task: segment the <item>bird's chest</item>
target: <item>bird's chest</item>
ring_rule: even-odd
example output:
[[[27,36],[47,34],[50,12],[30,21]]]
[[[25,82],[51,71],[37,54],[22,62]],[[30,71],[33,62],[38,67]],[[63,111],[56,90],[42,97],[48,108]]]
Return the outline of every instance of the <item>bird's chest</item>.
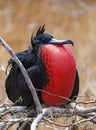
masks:
[[[45,46],[41,47],[41,54],[46,71],[47,77],[47,84],[43,87],[43,91],[41,93],[42,98],[45,104],[53,106],[59,105],[65,103],[67,100],[71,95],[73,88],[75,79],[76,71],[76,66],[74,57],[71,49],[66,45],[66,46],[48,45],[43,45]]]

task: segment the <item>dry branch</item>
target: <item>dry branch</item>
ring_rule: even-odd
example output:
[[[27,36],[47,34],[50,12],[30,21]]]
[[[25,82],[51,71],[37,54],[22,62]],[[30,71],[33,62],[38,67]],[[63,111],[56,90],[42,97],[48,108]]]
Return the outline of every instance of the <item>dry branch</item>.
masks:
[[[0,123],[0,129],[2,128],[6,128],[6,129],[15,124],[15,123],[26,122],[32,122],[31,129],[32,130],[36,130],[36,128],[40,122],[45,120],[49,122],[50,124],[54,124],[59,126],[67,128],[69,130],[69,128],[72,128],[73,126],[82,124],[82,123],[90,121],[91,122],[95,124],[96,124],[96,115],[95,110],[96,112],[96,107],[84,109],[81,107],[79,107],[83,109],[79,110],[81,109],[78,109],[78,105],[74,107],[77,109],[71,108],[70,109],[70,105],[75,105],[74,103],[70,103],[68,109],[68,106],[64,108],[53,107],[43,108],[43,112],[41,113],[36,117],[36,114],[34,110],[32,109],[28,109],[27,107],[17,106],[13,106],[9,104],[4,103],[4,104],[0,106],[0,116],[1,120]],[[68,117],[70,113],[70,117],[75,116],[73,115],[78,116],[86,118],[87,119],[84,119],[77,121],[74,123],[67,125],[69,124],[63,125],[57,124],[52,121],[54,117],[55,118],[60,117],[64,117],[63,116],[64,113],[65,117]],[[9,115],[8,119],[7,120],[3,120],[3,116],[6,116],[4,115]],[[51,117],[53,116],[53,118]]]

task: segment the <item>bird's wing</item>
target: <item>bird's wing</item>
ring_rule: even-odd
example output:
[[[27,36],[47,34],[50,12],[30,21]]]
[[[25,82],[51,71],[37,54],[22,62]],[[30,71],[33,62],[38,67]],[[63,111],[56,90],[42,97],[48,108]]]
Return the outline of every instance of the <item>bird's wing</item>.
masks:
[[[11,70],[10,68],[9,74],[6,80],[5,85],[7,94],[10,100],[13,100],[11,101],[16,102],[20,96],[21,97],[23,98],[23,103],[22,101],[21,105],[28,105],[32,103],[33,102],[32,95],[29,89],[26,84],[25,80],[19,68],[15,62],[11,59],[9,61],[9,65],[11,65]],[[40,70],[39,66],[38,66],[36,58],[32,51],[32,48],[29,49],[18,53],[16,55],[19,59],[21,61],[30,77],[31,80],[35,87],[36,88],[42,88],[43,78],[43,77]],[[19,105],[21,104],[19,103],[18,103]],[[38,93],[40,93],[39,91]]]
[[[31,104],[34,104],[33,100],[32,95],[28,87],[22,74],[21,71],[20,71],[16,69],[11,69],[11,70],[7,78],[5,83],[6,91],[8,96],[11,101],[15,102],[21,97],[22,97],[22,101],[21,104],[20,103],[20,102],[15,105],[22,105],[23,105],[27,106]],[[30,78],[35,88],[42,88],[43,79],[40,71],[37,65],[35,65],[26,70],[29,75]],[[37,91],[38,95],[40,95],[40,92]]]
[[[25,50],[21,52],[16,53],[16,55],[19,59],[26,69],[35,64],[36,58],[34,55],[32,51],[32,47],[30,46],[28,50]],[[11,69],[13,66],[16,70],[18,67],[14,60],[12,59],[11,58],[8,62],[8,66],[12,65],[11,66]]]
[[[79,77],[77,69],[76,72],[76,76],[74,86],[70,99],[73,101],[76,100],[79,92]]]

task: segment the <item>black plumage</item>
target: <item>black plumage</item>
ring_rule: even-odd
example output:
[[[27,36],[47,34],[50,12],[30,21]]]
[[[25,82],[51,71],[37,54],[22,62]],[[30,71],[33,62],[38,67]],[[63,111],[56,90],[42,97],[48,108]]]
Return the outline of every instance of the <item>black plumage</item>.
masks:
[[[16,55],[19,59],[21,61],[30,77],[31,80],[34,86],[35,87],[41,103],[42,102],[43,102],[41,98],[41,94],[40,89],[42,89],[48,82],[48,76],[43,62],[42,59],[40,52],[38,51],[39,47],[46,43],[47,44],[49,44],[49,42],[53,37],[52,35],[48,34],[44,34],[45,29],[44,26],[42,27],[40,27],[37,32],[35,37],[31,39],[32,46],[28,47],[30,48],[26,50],[18,53],[16,53]],[[16,105],[30,105],[34,104],[32,96],[30,91],[20,70],[16,63],[11,59],[10,59],[8,63],[8,66],[11,66],[10,71],[5,83],[6,91],[9,98],[11,100],[14,102],[16,102],[21,96],[22,98],[22,102],[17,102]],[[77,94],[78,96],[79,86],[79,78],[77,70],[76,72],[76,77],[74,85],[74,88],[71,96],[70,99],[76,100]]]
[[[53,37],[52,35],[48,34],[44,34],[45,29],[44,26],[42,27],[40,27],[37,32],[35,37],[31,39],[32,46],[30,46],[27,50],[17,53],[16,54],[16,55],[19,59],[21,61],[30,77],[31,80],[33,84],[36,89],[38,95],[41,103],[43,103],[42,99],[41,98],[41,91],[40,91],[43,87],[44,86],[48,83],[48,77],[42,58],[40,52],[38,51],[39,47],[46,43],[47,44],[49,44],[49,42]],[[11,100],[16,104],[14,105],[25,105],[29,106],[30,105],[34,105],[33,99],[30,91],[20,70],[16,63],[11,59],[10,59],[8,63],[8,66],[10,66],[10,71],[5,83],[6,91],[9,98]],[[76,69],[76,77],[75,79],[73,91],[70,97],[71,100],[76,100],[77,96],[78,96],[79,88],[79,79],[78,72]],[[28,130],[30,129],[30,125],[28,123],[24,128],[23,130]],[[21,97],[23,99],[22,102],[17,102],[17,100]],[[73,44],[73,42],[67,39],[66,44],[69,43]],[[20,126],[23,124],[21,123],[19,126]],[[54,45],[54,42],[53,43]],[[62,42],[61,43],[62,45]]]

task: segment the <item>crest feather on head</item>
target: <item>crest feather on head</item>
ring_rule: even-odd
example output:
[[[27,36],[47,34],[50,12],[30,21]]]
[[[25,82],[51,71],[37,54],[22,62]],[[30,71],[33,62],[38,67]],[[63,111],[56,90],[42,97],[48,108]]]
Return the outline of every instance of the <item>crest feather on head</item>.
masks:
[[[45,25],[42,26],[41,25],[37,31],[36,36],[37,36],[44,33],[45,29]]]
[[[38,28],[38,29],[35,37],[33,37],[33,33],[31,39],[31,43],[33,43],[33,39],[35,38],[39,35],[44,33],[45,31],[45,25],[41,26]]]

